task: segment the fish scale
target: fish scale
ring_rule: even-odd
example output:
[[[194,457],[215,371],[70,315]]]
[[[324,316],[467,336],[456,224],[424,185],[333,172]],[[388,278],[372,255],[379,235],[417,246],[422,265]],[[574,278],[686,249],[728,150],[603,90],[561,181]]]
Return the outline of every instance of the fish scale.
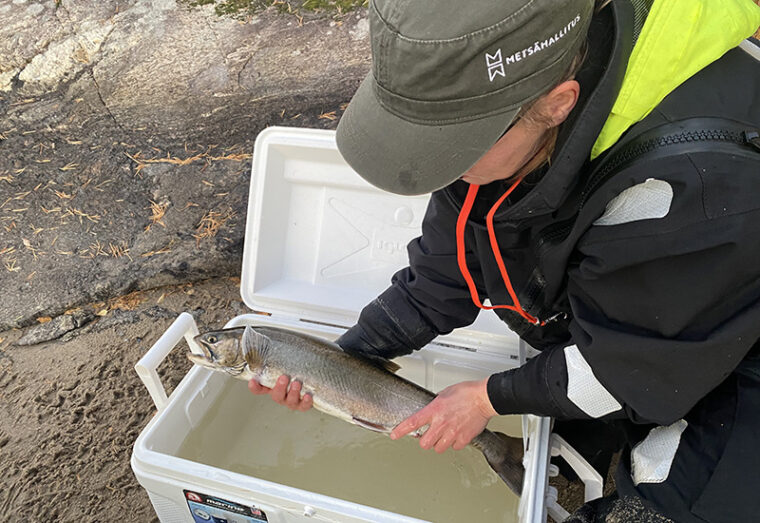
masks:
[[[259,332],[272,340],[264,360],[264,365],[277,376],[284,374],[303,383],[303,393],[311,393],[319,410],[340,411],[349,419],[358,418],[390,430],[401,421],[430,402],[434,395],[399,377],[378,370],[375,366],[345,353],[332,344],[328,344],[322,340],[314,340],[318,345],[311,351],[304,351],[299,345],[304,342],[288,334],[283,337],[280,329],[260,328]],[[352,372],[339,371],[349,368]]]

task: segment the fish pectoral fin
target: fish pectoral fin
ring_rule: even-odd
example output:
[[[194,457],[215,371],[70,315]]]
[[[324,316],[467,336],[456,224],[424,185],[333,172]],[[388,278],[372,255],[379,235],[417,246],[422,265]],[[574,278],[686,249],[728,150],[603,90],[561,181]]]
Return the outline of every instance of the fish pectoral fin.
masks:
[[[249,354],[256,355],[266,351],[269,344],[270,340],[267,336],[255,330],[255,328],[249,325],[246,325],[243,333],[241,342],[243,357],[248,359]]]
[[[381,425],[365,420],[356,417],[352,417],[353,422],[358,425],[369,430],[376,431],[374,432],[388,433],[392,430],[382,425]]]

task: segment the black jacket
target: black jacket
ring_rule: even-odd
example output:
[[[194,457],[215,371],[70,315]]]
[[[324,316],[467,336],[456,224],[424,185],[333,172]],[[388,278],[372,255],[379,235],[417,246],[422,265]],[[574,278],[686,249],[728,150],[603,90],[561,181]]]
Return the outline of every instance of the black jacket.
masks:
[[[547,324],[537,327],[511,311],[496,312],[512,330],[542,353],[521,367],[491,376],[488,385],[489,398],[500,414],[527,413],[563,418],[626,417],[638,422],[669,424],[684,416],[694,404],[730,374],[760,338],[760,151],[749,143],[730,143],[708,132],[706,141],[698,139],[705,129],[729,127],[738,134],[760,128],[760,65],[741,49],[734,49],[676,89],[646,118],[631,128],[614,148],[592,163],[587,158],[617,95],[633,42],[631,12],[603,9],[590,30],[591,54],[578,77],[582,90],[578,106],[562,128],[551,166],[529,177],[495,216],[496,235],[506,267],[523,308]],[[338,340],[345,349],[390,357],[411,353],[439,335],[472,323],[479,311],[472,301],[456,261],[455,225],[468,185],[460,181],[433,194],[423,224],[423,235],[408,245],[410,266],[394,275],[391,287],[363,310],[357,324]],[[495,304],[511,304],[492,252],[484,222],[485,211],[505,191],[505,184],[498,182],[482,188],[466,229],[467,263],[481,297]],[[662,213],[637,218],[637,200],[654,187],[667,204]],[[683,143],[658,147],[675,133]],[[614,159],[618,165],[605,173],[603,164]],[[579,398],[589,386],[593,398]]]

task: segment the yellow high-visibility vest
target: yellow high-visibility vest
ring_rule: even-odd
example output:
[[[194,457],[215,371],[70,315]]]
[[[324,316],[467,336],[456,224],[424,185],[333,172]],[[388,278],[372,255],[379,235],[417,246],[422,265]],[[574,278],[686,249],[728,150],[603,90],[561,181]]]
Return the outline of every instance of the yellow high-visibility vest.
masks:
[[[692,76],[755,33],[760,25],[760,7],[752,0],[654,0],[637,42],[631,54],[622,86],[612,110],[592,150],[591,159],[595,158],[616,143],[626,130],[644,118],[670,93]]]

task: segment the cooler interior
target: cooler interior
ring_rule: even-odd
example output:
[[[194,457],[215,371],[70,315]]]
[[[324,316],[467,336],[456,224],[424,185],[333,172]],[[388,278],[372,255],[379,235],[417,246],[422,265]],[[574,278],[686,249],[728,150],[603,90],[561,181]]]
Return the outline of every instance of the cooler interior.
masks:
[[[185,468],[201,478],[230,474],[230,478],[238,475],[293,489],[289,494],[305,493],[346,502],[348,507],[356,505],[427,521],[517,521],[517,498],[490,469],[480,452],[470,447],[458,452],[450,451],[442,455],[420,449],[416,440],[409,438],[395,442],[385,436],[344,422],[314,410],[306,413],[294,413],[264,397],[252,396],[243,382],[222,374],[198,368],[193,389],[185,387],[180,397],[175,397],[145,438],[144,445],[152,452],[170,459],[174,468]],[[434,391],[464,380],[479,379],[514,364],[490,355],[480,355],[462,347],[441,346],[434,343],[416,354],[396,360],[401,366],[400,375]],[[521,437],[521,417],[497,417],[488,428]],[[341,330],[327,326],[300,325],[298,330],[328,338],[335,338]],[[248,315],[234,320],[230,326],[248,323],[275,324],[272,318]]]

